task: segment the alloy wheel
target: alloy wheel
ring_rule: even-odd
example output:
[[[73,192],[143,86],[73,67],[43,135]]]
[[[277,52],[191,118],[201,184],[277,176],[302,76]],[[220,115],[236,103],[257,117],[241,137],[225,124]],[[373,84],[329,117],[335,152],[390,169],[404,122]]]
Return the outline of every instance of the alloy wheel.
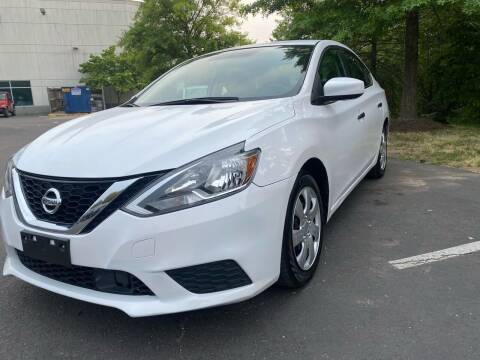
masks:
[[[385,131],[385,129],[382,134],[381,140],[380,153],[380,166],[383,171],[386,167],[387,161],[387,139]]]
[[[321,221],[321,212],[317,195],[314,189],[310,185],[302,188],[298,195],[294,204],[292,227],[292,238],[294,253],[298,265],[302,270],[306,271],[310,269],[314,263],[320,249]]]

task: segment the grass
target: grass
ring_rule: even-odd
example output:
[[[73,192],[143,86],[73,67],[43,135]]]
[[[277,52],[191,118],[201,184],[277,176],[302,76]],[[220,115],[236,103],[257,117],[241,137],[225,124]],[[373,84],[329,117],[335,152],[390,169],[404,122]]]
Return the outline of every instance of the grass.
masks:
[[[480,173],[480,127],[474,126],[450,125],[435,129],[429,129],[425,131],[415,131],[411,129],[396,130],[392,129],[389,140],[390,144],[389,151],[392,157],[454,167],[461,168]]]

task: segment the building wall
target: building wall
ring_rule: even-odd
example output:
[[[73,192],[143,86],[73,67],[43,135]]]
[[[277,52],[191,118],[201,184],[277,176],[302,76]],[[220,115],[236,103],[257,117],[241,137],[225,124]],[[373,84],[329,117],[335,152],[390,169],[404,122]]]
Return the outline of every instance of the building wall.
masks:
[[[31,82],[33,106],[22,107],[19,112],[48,112],[49,108],[47,88],[52,87],[74,86],[79,84],[81,75],[78,71],[79,65],[87,60],[91,54],[99,53],[104,49],[117,43],[123,33],[131,24],[139,3],[131,0],[0,0],[0,88],[3,81],[12,81],[27,80]]]

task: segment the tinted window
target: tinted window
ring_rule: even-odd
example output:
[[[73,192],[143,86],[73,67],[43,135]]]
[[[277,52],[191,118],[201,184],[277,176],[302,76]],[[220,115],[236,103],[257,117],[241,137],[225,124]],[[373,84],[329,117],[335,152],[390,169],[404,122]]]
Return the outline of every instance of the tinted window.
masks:
[[[340,55],[345,68],[347,72],[347,76],[364,81],[365,87],[369,87],[372,83],[372,79],[369,71],[361,61],[352,53],[344,50],[340,50]]]
[[[0,91],[4,91],[8,94],[8,98],[11,99],[11,94],[13,95],[13,99],[16,105],[21,106],[29,106],[33,105],[33,98],[31,89],[31,85],[30,81],[26,80],[14,80],[6,81],[2,80],[0,83]]]
[[[171,71],[157,81],[139,97],[135,103],[139,105],[147,105],[164,102],[199,97],[237,97],[241,100],[249,100],[292,96],[298,93],[303,83],[312,52],[314,46],[268,46],[227,51],[198,58],[187,63]]]
[[[345,76],[343,70],[341,63],[338,57],[337,51],[333,49],[327,50],[322,59],[320,64],[318,73],[322,86],[329,80],[332,78]]]
[[[16,105],[19,106],[28,106],[33,105],[33,101],[32,92],[30,88],[12,88],[13,96]]]
[[[314,96],[323,95],[323,87],[327,81],[335,77],[342,77],[346,76],[344,73],[343,68],[336,49],[327,49],[321,57],[320,64],[317,70],[317,74],[314,86]]]
[[[14,87],[30,87],[31,85],[30,86],[30,81],[11,81],[11,86]]]

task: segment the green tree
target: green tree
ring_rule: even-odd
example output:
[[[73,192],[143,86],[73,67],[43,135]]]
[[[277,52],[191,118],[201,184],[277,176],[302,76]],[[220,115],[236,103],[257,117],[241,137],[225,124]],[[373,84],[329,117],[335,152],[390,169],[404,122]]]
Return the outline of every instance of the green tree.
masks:
[[[245,35],[232,29],[237,25],[238,1],[212,0],[145,0],[140,6],[133,25],[123,36],[121,44],[130,56],[141,78],[142,84],[147,84],[172,67],[183,61],[198,55],[225,48],[250,43]]]
[[[88,61],[80,65],[80,71],[83,75],[81,81],[85,83],[89,86],[95,89],[102,89],[106,87],[110,87],[117,93],[117,102],[120,103],[121,94],[122,95],[137,88],[138,84],[138,77],[126,54],[124,53],[116,54],[116,50],[115,46],[111,46],[98,55],[91,55]]]
[[[402,119],[416,119],[418,111],[417,106],[421,112],[432,111],[434,105],[441,105],[440,98],[444,99],[442,108],[444,112],[452,113],[475,114],[476,105],[480,90],[476,90],[479,77],[478,61],[480,53],[478,40],[480,25],[478,18],[480,7],[480,1],[475,0],[311,0],[304,2],[289,0],[258,0],[245,9],[251,12],[280,12],[284,19],[273,33],[276,39],[310,38],[326,38],[333,39],[346,43],[369,62],[371,69],[386,89],[391,103]],[[472,79],[458,88],[450,86],[463,78]],[[463,61],[464,56],[474,63],[470,64]],[[454,88],[463,89],[466,93],[455,92]],[[455,78],[444,72],[455,73]],[[469,45],[463,48],[462,43]],[[447,75],[451,82],[447,82]]]
[[[419,44],[419,108],[420,112],[433,115],[440,121],[480,122],[480,12],[476,7],[469,8],[457,3],[447,6],[435,7],[423,12],[421,25],[423,30],[420,35]]]
[[[480,9],[480,1],[476,0],[396,0],[394,6],[398,7],[405,12],[404,76],[400,113],[400,119],[414,119],[417,115],[417,105],[429,99],[424,98],[418,99],[418,87],[425,87],[425,82],[431,81],[431,85],[442,87],[446,90],[445,85],[449,87],[454,86],[456,92],[463,88],[462,97],[466,96],[474,102],[462,107],[465,101],[454,102],[447,101],[450,105],[447,110],[443,105],[443,116],[447,118],[449,113],[459,108],[465,112],[473,106],[478,108],[478,101],[473,100],[471,91],[466,91],[472,87],[479,88],[476,84],[480,78],[480,74],[478,66],[474,69],[465,62],[465,56],[470,57],[477,65],[480,52],[478,38],[480,34],[480,24],[478,16]],[[436,78],[426,78],[424,73],[419,73],[419,67],[422,63],[426,65],[423,70],[432,65],[447,72]],[[443,66],[439,63],[432,62],[434,56],[439,56],[439,49],[443,55],[450,54],[450,67]],[[457,88],[458,81],[463,82],[468,78],[473,80]],[[447,81],[448,73],[452,74],[452,69],[457,78],[451,78]],[[476,96],[480,95],[480,89],[473,92]],[[424,84],[419,83],[423,77]],[[432,76],[435,72],[426,73]],[[447,23],[453,26],[447,27]],[[458,99],[458,95],[452,98]],[[424,42],[422,47],[422,37]],[[476,54],[473,58],[472,53]],[[447,32],[443,31],[447,28]]]
[[[363,0],[331,0],[299,2],[294,0],[286,1],[260,0],[243,9],[248,12],[260,12],[270,13],[274,11],[279,11],[283,18],[278,25],[273,34],[274,38],[279,40],[296,39],[331,39],[347,44],[363,58],[376,77],[380,79],[389,96],[391,107],[396,110],[399,106],[399,102],[402,86],[402,76],[401,47],[403,39],[403,26],[400,20],[401,13],[384,2]]]

